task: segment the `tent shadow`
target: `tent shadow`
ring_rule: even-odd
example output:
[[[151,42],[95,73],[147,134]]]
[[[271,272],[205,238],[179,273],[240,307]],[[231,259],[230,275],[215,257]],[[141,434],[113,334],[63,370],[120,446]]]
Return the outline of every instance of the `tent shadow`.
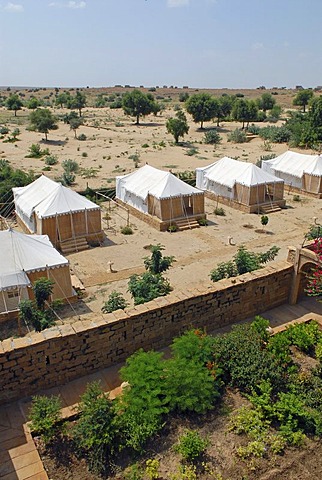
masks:
[[[44,145],[60,146],[64,146],[66,143],[66,141],[62,140],[48,140],[42,139],[39,143],[43,144]]]

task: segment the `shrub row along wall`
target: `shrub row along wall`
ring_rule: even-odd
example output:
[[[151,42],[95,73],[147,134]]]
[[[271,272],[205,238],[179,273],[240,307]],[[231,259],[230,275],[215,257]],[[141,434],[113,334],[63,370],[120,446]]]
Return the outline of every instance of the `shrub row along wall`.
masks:
[[[150,349],[159,349],[168,345],[174,337],[179,335],[188,328],[205,328],[210,332],[225,325],[229,325],[287,302],[292,278],[293,266],[285,261],[252,273],[185,291],[174,291],[170,295],[127,310],[104,315],[89,315],[86,319],[72,324],[52,328],[39,333],[33,333],[28,337],[16,339],[8,339],[0,342],[0,403],[33,394],[41,389],[61,385],[71,380],[94,371],[123,361],[139,348]]]

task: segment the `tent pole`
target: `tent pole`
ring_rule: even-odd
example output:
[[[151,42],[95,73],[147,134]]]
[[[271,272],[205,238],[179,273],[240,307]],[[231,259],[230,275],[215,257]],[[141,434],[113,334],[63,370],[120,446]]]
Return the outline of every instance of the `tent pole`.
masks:
[[[6,301],[4,293],[4,290],[2,290],[2,295],[5,308],[5,311],[8,312],[7,304]]]
[[[87,210],[85,207],[85,226],[87,235],[89,233],[88,230],[88,217]]]

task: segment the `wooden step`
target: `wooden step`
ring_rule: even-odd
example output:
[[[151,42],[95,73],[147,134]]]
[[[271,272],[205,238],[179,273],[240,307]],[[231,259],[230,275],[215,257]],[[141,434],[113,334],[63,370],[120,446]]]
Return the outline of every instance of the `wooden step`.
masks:
[[[270,204],[262,205],[260,209],[261,213],[266,214],[268,214],[281,211],[281,207],[274,203]]]
[[[65,254],[82,251],[87,249],[90,247],[89,246],[85,237],[76,237],[78,238],[69,239],[65,241],[60,243],[60,249],[63,254]]]
[[[184,218],[186,219],[182,219],[178,220],[175,222],[178,229],[178,231],[179,231],[189,230],[195,228],[200,228],[200,226],[198,222],[194,219],[190,219]]]

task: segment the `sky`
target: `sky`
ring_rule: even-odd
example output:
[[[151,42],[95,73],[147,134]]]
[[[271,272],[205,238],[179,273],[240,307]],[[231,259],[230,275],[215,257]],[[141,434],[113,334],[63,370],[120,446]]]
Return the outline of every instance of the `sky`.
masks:
[[[117,84],[136,86],[158,86],[169,85],[203,88],[255,88],[259,86],[293,88],[298,84],[306,88],[322,85],[322,36],[321,32],[322,0],[41,0],[0,0],[0,86],[79,87],[105,87]]]

